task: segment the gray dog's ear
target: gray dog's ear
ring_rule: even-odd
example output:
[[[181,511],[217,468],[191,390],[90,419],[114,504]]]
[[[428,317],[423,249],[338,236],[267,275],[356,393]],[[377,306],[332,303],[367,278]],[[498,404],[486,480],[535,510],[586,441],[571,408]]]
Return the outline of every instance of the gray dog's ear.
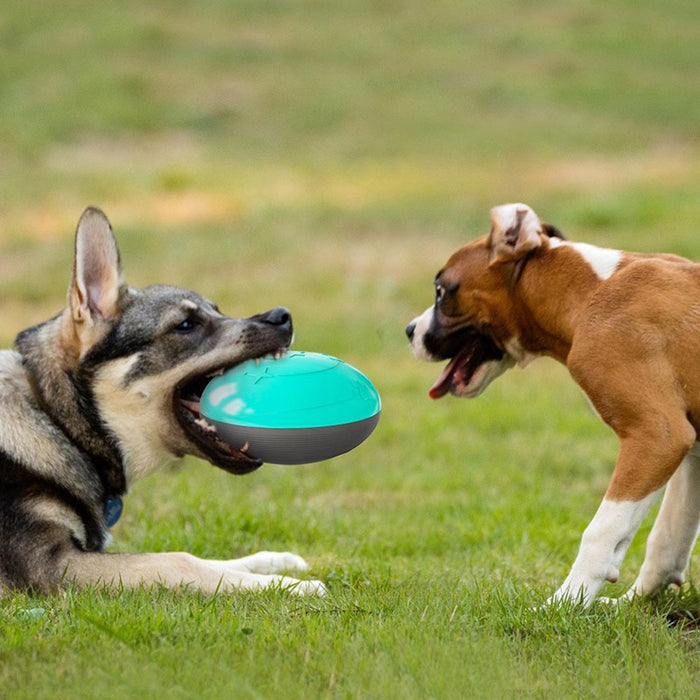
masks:
[[[540,236],[542,229],[542,224],[533,210],[525,204],[513,203],[495,207],[491,209],[491,230],[489,238],[489,244],[491,251],[490,264],[516,261],[526,256],[542,244]]]
[[[75,254],[72,280],[68,296],[73,319],[76,324],[85,324],[92,326],[101,321],[113,320],[120,314],[119,298],[123,280],[119,252],[109,221],[103,212],[95,207],[90,207],[85,210],[78,223],[75,241]]]

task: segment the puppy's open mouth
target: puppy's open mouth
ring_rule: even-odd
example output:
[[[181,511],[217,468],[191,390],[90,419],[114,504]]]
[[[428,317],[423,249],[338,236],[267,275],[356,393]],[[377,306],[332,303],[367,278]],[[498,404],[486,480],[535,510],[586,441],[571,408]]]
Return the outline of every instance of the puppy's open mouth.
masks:
[[[179,423],[188,437],[214,465],[234,474],[246,474],[259,468],[263,461],[249,453],[246,446],[239,450],[224,441],[218,434],[216,427],[200,413],[200,399],[206,387],[213,377],[221,374],[231,367],[227,366],[185,380],[176,387],[174,393],[174,411]],[[287,349],[283,349],[274,354],[279,358]]]
[[[441,398],[449,392],[457,396],[466,394],[471,380],[478,369],[486,362],[492,360],[501,360],[505,355],[489,337],[469,330],[460,337],[460,348],[450,360],[441,374],[429,391],[429,396],[434,399]]]

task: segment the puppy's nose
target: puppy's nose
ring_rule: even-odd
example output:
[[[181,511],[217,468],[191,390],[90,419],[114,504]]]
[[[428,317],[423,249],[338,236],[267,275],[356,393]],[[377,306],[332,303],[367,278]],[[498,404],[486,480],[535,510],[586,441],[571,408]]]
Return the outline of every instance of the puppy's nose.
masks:
[[[260,315],[258,319],[263,322],[286,329],[291,330],[292,326],[292,317],[290,311],[285,307],[276,307],[276,308]]]
[[[414,336],[416,325],[416,321],[411,321],[413,322],[409,323],[405,330],[407,336],[410,342],[411,341],[412,341]]]

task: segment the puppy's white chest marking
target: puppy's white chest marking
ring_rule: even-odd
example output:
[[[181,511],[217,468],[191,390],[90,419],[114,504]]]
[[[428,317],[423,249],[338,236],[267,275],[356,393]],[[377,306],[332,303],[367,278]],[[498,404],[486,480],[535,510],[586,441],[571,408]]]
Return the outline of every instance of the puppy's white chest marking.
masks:
[[[552,238],[550,241],[550,248],[556,248],[562,246],[567,246],[577,251],[598,277],[602,280],[607,280],[614,274],[623,256],[623,252],[619,250],[601,248],[586,243],[562,241],[561,239]]]
[[[511,337],[505,344],[505,349],[509,356],[513,358],[518,365],[523,368],[525,367],[538,357],[538,355],[529,352],[524,349],[517,337]]]

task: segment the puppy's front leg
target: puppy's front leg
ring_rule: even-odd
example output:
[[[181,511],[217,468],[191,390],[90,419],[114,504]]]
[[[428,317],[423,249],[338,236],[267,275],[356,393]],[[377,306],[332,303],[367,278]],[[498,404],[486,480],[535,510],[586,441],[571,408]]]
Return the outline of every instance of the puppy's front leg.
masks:
[[[619,568],[630,543],[640,524],[658,496],[658,491],[639,501],[616,502],[608,499],[604,499],[591,522],[583,533],[579,552],[569,574],[562,585],[547,602],[551,604],[566,600],[580,603],[586,607],[590,606],[605,581],[616,581],[619,574]]]
[[[324,594],[325,588],[320,581],[302,581],[286,576],[255,573],[240,568],[240,560],[224,561],[204,560],[183,552],[140,554],[113,554],[89,553],[74,551],[64,558],[63,565],[63,579],[81,585],[97,585],[109,588],[125,587],[136,588],[158,584],[171,588],[186,587],[206,593],[239,589],[259,590],[271,587],[279,587],[298,594]]]
[[[623,598],[630,599],[638,595],[652,595],[660,588],[669,584],[682,585],[700,522],[700,457],[696,447],[685,459],[669,482],[658,516],[648,539],[646,554],[639,576]]]
[[[654,416],[648,421],[640,421],[635,430],[629,430],[623,439],[613,475],[604,500],[583,535],[578,555],[567,578],[548,603],[569,599],[587,606],[591,605],[604,581],[617,582],[620,565],[636,531],[666,483],[676,470],[695,440],[695,432],[683,414],[670,414],[662,423],[663,431],[659,432],[659,420]]]

